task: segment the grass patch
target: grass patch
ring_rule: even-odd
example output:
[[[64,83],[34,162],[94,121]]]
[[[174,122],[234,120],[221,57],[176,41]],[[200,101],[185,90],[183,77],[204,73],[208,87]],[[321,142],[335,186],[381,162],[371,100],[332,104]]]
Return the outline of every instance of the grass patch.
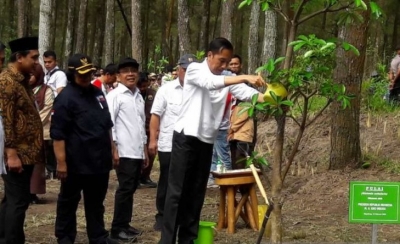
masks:
[[[381,80],[368,79],[362,83],[361,93],[362,97],[361,104],[361,109],[365,111],[370,112],[373,114],[394,113],[400,111],[400,107],[399,104],[392,103],[387,100],[388,86],[389,82],[385,79]]]
[[[372,166],[381,167],[387,171],[391,173],[399,174],[400,172],[400,161],[394,160],[392,160],[384,156],[379,156],[369,153],[364,153],[363,156],[363,162],[362,167],[365,168],[369,168]]]
[[[291,238],[295,240],[299,240],[308,238],[307,237],[307,235],[306,231],[301,230],[303,231],[298,231],[291,233]]]

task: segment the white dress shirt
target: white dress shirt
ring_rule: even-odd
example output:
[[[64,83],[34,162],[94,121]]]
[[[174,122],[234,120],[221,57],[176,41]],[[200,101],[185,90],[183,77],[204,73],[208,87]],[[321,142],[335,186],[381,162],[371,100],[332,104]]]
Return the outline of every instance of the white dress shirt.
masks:
[[[243,84],[239,84],[230,86],[225,89],[224,79],[224,75],[213,75],[209,68],[206,60],[201,63],[192,63],[188,66],[185,77],[183,92],[183,96],[182,107],[175,127],[175,131],[179,132],[183,131],[185,135],[193,136],[206,143],[213,144],[224,115],[227,93],[231,92],[233,96],[241,100],[251,100],[252,95],[257,94],[258,91]]]
[[[144,148],[147,142],[147,139],[145,131],[145,122],[144,101],[137,87],[134,92],[133,92],[121,83],[121,84],[106,96],[112,120],[114,124],[112,131],[112,136],[117,145],[119,157],[131,158],[132,159],[145,159]]]
[[[55,98],[58,94],[57,89],[61,88],[66,87],[67,83],[67,79],[66,74],[62,71],[58,71],[54,72],[50,77],[50,75],[55,69],[59,69],[59,67],[57,65],[55,68],[50,71],[47,72],[45,76],[45,84],[49,86],[52,90],[54,94]]]
[[[159,88],[156,95],[152,106],[151,113],[160,116],[160,126],[158,138],[158,150],[162,152],[171,152],[172,148],[172,140],[174,128],[177,119],[181,108],[183,88],[179,82],[179,79],[175,79]]]

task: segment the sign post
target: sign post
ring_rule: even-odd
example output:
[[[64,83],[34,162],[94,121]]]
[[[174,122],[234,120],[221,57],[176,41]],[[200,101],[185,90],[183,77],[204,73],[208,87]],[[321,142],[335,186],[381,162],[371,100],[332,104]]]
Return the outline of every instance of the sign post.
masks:
[[[400,224],[400,182],[373,182],[353,181],[350,182],[349,207],[349,223],[372,223],[372,242],[373,244],[377,243],[377,224]]]

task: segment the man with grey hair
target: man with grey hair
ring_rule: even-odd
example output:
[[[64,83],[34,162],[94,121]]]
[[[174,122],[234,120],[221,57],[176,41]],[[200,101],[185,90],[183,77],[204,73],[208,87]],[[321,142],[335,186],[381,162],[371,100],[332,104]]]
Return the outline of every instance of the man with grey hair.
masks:
[[[182,103],[184,80],[186,70],[190,63],[196,62],[196,57],[192,54],[185,54],[178,60],[178,77],[172,81],[160,87],[155,97],[151,111],[150,128],[149,154],[155,156],[158,152],[160,167],[160,172],[156,200],[157,213],[155,217],[156,221],[155,225],[152,227],[157,231],[161,231],[162,227],[164,212],[164,205],[167,192],[168,182],[168,175],[171,156],[173,131],[174,131],[174,126],[177,120]]]

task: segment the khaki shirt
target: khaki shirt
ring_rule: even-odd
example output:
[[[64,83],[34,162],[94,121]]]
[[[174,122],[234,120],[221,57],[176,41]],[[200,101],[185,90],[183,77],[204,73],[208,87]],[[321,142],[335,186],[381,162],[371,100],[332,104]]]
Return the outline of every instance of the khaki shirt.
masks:
[[[3,119],[4,130],[5,134],[5,148],[15,148],[22,164],[29,165],[41,163],[44,161],[43,140],[43,129],[41,120],[36,107],[35,102],[31,88],[29,87],[28,80],[10,64],[9,68],[0,74],[0,108]]]

